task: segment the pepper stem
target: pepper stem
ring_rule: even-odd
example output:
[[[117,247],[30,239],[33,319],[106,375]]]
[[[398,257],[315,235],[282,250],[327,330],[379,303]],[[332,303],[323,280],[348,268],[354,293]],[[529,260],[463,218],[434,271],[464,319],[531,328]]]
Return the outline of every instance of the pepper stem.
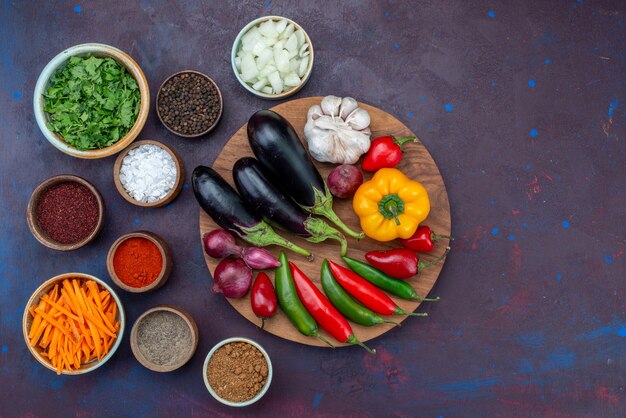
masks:
[[[266,318],[263,317],[261,318],[262,322],[260,329],[264,329],[265,322]]]
[[[376,354],[376,350],[375,349],[371,349],[364,344],[355,337],[354,334],[351,334],[346,342],[351,344],[355,344],[358,345],[363,348],[371,354],[375,355]]]
[[[334,349],[336,347],[332,344],[326,339],[322,336],[316,331],[311,334],[311,335],[316,337],[327,344],[332,348]]]
[[[432,266],[436,264],[446,257],[452,248],[448,246],[443,254],[435,259],[428,263],[424,263],[420,261],[418,264],[418,271],[419,271]]]
[[[417,138],[414,136],[408,136],[410,137],[395,138],[394,136],[393,140],[400,148],[403,152],[403,144],[409,142],[417,142]]]
[[[258,247],[263,247],[274,244],[275,245],[281,246],[306,257],[311,257],[312,255],[309,251],[287,240],[275,232],[268,224],[261,220],[257,225],[248,228],[240,226],[237,227],[242,230],[243,234],[239,234],[242,239]]]
[[[388,323],[393,324],[398,327],[401,327],[401,324],[400,323],[388,320],[383,320],[383,323]]]
[[[312,217],[309,217],[304,224],[305,229],[311,234],[311,237],[307,238],[307,241],[315,243],[321,242],[327,239],[333,239],[339,241],[341,246],[341,255],[345,256],[347,252],[347,242],[344,236],[337,230],[329,225],[321,219]]]
[[[327,187],[325,193],[314,187],[315,201],[314,205],[310,207],[304,207],[308,212],[326,217],[328,219],[336,225],[348,235],[358,240],[362,239],[364,236],[363,232],[358,233],[349,228],[335,213],[332,208],[333,199]]]
[[[382,197],[378,204],[379,212],[381,214],[387,219],[395,219],[396,225],[400,225],[400,221],[398,217],[400,214],[404,213],[404,201],[397,195],[399,194],[389,194]]]
[[[440,239],[447,239],[451,241],[454,241],[454,238],[450,236],[446,235],[442,235],[436,234],[435,233],[431,231],[431,239],[432,241],[436,241]]]
[[[407,312],[403,310],[399,307],[396,307],[395,311],[394,311],[393,315],[404,315],[420,317],[424,317],[428,316],[428,313],[421,313]],[[437,300],[439,299],[438,297]]]

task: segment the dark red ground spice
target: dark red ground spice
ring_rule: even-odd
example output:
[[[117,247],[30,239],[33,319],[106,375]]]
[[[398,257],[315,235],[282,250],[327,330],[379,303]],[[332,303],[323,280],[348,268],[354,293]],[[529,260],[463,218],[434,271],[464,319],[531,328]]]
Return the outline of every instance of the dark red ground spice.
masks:
[[[73,182],[64,182],[49,188],[40,196],[37,208],[37,221],[39,226],[48,237],[57,242],[63,244],[77,243],[91,234],[97,226],[99,215],[99,207],[96,197],[88,188],[81,184]]]

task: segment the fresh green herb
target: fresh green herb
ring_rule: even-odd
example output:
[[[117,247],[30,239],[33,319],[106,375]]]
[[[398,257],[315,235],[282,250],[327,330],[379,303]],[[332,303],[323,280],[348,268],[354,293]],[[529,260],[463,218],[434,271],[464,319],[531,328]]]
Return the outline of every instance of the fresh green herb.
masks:
[[[140,93],[137,82],[127,70],[111,58],[97,58],[89,55],[85,57],[71,57],[66,65],[52,76],[50,85],[44,94],[45,101],[44,110],[49,116],[48,128],[61,135],[66,142],[79,150],[101,149],[112,145],[125,135],[133,125],[139,112]]]

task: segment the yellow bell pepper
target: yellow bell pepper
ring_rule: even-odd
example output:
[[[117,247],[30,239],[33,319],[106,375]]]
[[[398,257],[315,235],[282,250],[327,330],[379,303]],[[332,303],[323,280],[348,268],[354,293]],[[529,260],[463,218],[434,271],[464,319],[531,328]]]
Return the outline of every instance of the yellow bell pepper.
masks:
[[[361,228],[367,236],[378,241],[388,241],[398,238],[406,239],[413,235],[421,222],[428,216],[430,209],[430,204],[427,192],[421,183],[410,179],[397,169],[393,168],[382,168],[375,173],[372,179],[362,184],[355,193],[353,200],[353,209],[360,219]]]

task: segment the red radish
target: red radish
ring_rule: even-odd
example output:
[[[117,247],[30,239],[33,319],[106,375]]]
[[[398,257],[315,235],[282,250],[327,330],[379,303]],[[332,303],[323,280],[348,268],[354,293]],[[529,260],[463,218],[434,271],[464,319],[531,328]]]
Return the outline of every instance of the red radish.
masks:
[[[360,170],[355,165],[344,164],[337,167],[331,171],[327,179],[327,182],[329,189],[333,195],[339,198],[347,198],[353,196],[357,189],[363,182],[363,176]]]
[[[236,245],[235,238],[230,233],[223,229],[217,229],[205,234],[203,238],[204,249],[207,255],[214,258],[222,258],[237,254],[241,254],[242,248]]]
[[[214,272],[213,278],[214,282],[212,289],[214,293],[223,293],[226,298],[240,298],[246,295],[251,285],[252,279],[252,271],[245,263],[242,259],[224,258],[217,266]]]
[[[255,280],[251,290],[251,296],[250,298],[252,310],[257,317],[261,318],[262,322],[261,329],[263,329],[266,320],[274,315],[277,309],[277,296],[274,288],[267,274],[263,272],[259,272]]]

